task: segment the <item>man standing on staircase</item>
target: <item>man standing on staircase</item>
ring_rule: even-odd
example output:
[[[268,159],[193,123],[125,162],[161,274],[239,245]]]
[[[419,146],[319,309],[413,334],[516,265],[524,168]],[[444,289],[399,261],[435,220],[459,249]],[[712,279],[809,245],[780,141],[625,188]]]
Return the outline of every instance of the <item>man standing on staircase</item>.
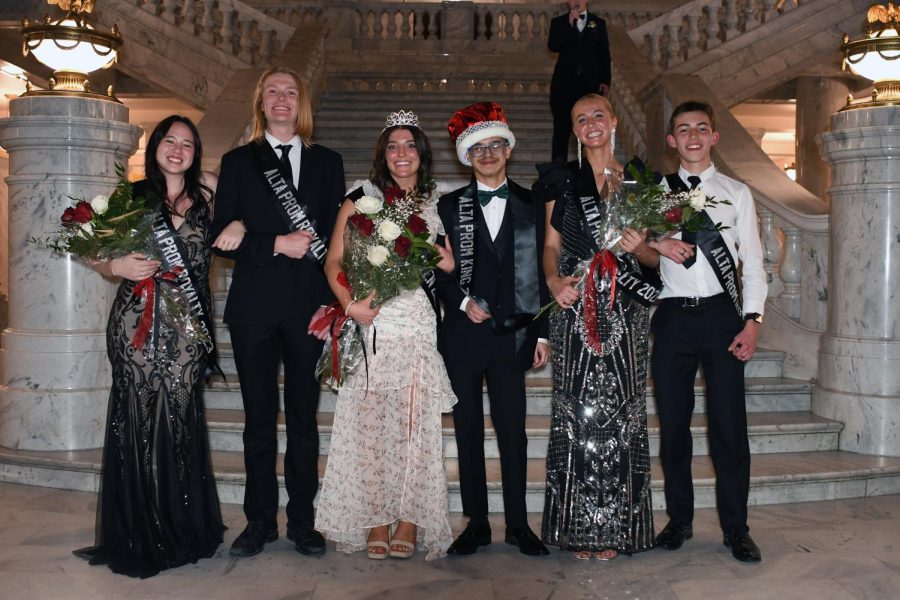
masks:
[[[568,0],[569,13],[552,18],[548,39],[548,48],[559,55],[552,76],[550,91],[550,102],[553,118],[552,159],[566,162],[572,125],[570,112],[576,101],[587,93],[598,93],[608,96],[611,79],[611,63],[607,31],[605,21],[587,10],[587,0]]]
[[[327,243],[345,192],[343,162],[339,154],[311,142],[313,124],[309,96],[299,75],[288,67],[271,67],[259,78],[253,100],[252,142],[228,152],[222,159],[213,224],[214,238],[231,222],[241,221],[246,232],[235,250],[215,252],[236,261],[224,316],[230,332],[241,389],[245,418],[243,438],[246,479],[244,511],[248,524],[231,546],[231,556],[252,556],[262,551],[265,544],[278,538],[277,516],[279,491],[276,469],[279,400],[278,363],[284,362],[284,406],[287,440],[284,462],[284,478],[287,495],[287,536],[301,554],[313,555],[325,552],[324,537],[314,529],[313,501],[318,487],[318,434],[316,417],[320,387],[314,371],[323,343],[306,332],[314,311],[333,299],[322,270]]]
[[[449,131],[460,161],[475,172],[470,184],[440,198],[438,209],[445,230],[450,237],[456,264],[455,273],[436,272],[445,314],[438,341],[458,403],[453,408],[463,512],[471,520],[449,549],[448,555],[468,555],[491,543],[484,445],[483,381],[487,381],[491,417],[499,448],[506,528],[505,540],[527,555],[546,555],[549,551],[528,526],[526,504],[527,459],[525,370],[545,365],[549,354],[546,319],[534,320],[541,307],[550,300],[540,265],[544,239],[544,204],[532,201],[531,192],[506,177],[506,163],[517,140],[509,129],[502,106],[492,102],[482,102],[457,111],[449,121]]]
[[[670,119],[667,143],[676,150],[681,164],[677,172],[666,177],[666,187],[679,190],[700,189],[704,196],[731,203],[708,206],[704,212],[709,230],[676,234],[679,238],[650,244],[662,254],[660,266],[664,287],[650,327],[654,337],[651,365],[661,430],[660,460],[664,471],[666,506],[670,521],[656,539],[659,547],[674,551],[692,537],[693,497],[691,420],[694,407],[694,386],[698,365],[702,365],[706,386],[706,410],[710,453],[716,475],[716,500],[724,541],[739,562],[760,562],[761,552],[750,536],[747,524],[750,466],[744,383],[744,364],[752,358],[768,291],[754,203],[749,187],[720,173],[711,161],[711,149],[719,140],[711,105],[691,100],[676,107]],[[717,232],[712,226],[718,222],[725,228]]]

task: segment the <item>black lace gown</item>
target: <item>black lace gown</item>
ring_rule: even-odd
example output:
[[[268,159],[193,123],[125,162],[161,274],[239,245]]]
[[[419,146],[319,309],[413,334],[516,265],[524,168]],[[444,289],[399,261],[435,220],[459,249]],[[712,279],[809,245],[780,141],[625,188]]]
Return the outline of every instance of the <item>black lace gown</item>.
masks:
[[[547,477],[542,530],[543,541],[569,551],[596,551],[611,549],[627,554],[654,548],[654,533],[650,484],[650,464],[645,396],[648,356],[648,308],[617,289],[610,309],[610,288],[597,283],[597,325],[602,343],[599,352],[588,344],[583,298],[571,308],[550,315],[553,382],[551,429],[547,458]],[[583,170],[570,163],[563,187],[551,185],[550,198],[556,200],[551,222],[563,237],[558,265],[559,275],[572,275],[597,252],[596,243],[583,224],[580,197],[599,196],[591,169],[586,160]],[[641,269],[632,254],[620,256],[631,270]],[[604,212],[606,204],[600,197],[599,208]]]
[[[115,572],[142,578],[213,555],[222,541],[224,529],[211,465],[202,397],[203,381],[208,359],[204,346],[187,339],[160,320],[154,358],[149,337],[142,350],[130,345],[146,302],[134,292],[135,282],[123,279],[113,304],[107,328],[107,348],[113,376],[103,454],[103,467],[97,511],[96,546],[74,552],[94,564],[106,564]],[[187,250],[204,305],[209,310],[210,220],[189,214],[177,232]]]

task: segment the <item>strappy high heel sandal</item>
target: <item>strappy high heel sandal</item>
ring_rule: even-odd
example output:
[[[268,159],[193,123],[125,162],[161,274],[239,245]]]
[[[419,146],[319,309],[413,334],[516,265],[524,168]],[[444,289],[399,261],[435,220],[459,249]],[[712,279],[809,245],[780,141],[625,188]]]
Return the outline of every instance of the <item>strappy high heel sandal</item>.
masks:
[[[393,558],[404,559],[408,559],[412,557],[416,549],[416,544],[415,540],[412,541],[393,538],[390,543],[390,556]],[[417,533],[417,527],[413,526],[413,531]]]

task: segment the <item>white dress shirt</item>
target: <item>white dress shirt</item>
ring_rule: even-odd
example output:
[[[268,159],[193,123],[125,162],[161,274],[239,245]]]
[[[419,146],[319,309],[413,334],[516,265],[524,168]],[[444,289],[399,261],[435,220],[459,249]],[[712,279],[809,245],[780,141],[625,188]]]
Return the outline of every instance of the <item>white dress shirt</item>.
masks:
[[[748,186],[717,171],[714,165],[710,166],[699,175],[701,182],[698,187],[707,195],[718,200],[730,200],[732,205],[721,204],[706,209],[712,221],[729,227],[719,231],[732,257],[740,268],[742,285],[742,307],[744,313],[763,313],[767,294],[767,284],[754,201]],[[709,297],[724,292],[707,257],[697,248],[695,265],[688,269],[661,255],[660,270],[664,286],[659,298],[676,297]],[[686,184],[692,174],[680,167],[678,174]],[[680,240],[681,231],[673,237]],[[663,180],[667,190],[669,184]]]
[[[293,179],[292,183],[294,184],[295,188],[299,188],[299,177],[301,161],[301,148],[302,142],[299,136],[295,135],[292,139],[287,142],[283,142],[267,131],[265,131],[265,137],[274,150],[277,157],[281,159],[281,150],[276,147],[287,143],[291,145],[288,156],[291,167]]]
[[[495,240],[501,226],[506,208],[507,199],[499,196],[494,196],[490,202],[486,205],[481,207],[482,212],[490,234],[491,239]],[[493,188],[485,185],[481,182],[477,182],[477,190],[484,192],[492,192],[498,189],[504,185],[509,185],[505,178],[503,183],[499,186]]]
[[[583,32],[584,28],[586,27],[587,19],[587,11],[580,13],[580,18],[576,20],[576,26],[579,32]]]

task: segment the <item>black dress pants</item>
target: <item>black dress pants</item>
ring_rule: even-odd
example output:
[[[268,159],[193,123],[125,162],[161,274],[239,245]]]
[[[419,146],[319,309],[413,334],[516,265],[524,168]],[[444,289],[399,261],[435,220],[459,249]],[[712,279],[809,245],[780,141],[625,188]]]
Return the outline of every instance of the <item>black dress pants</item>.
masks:
[[[277,441],[277,417],[279,409],[278,378],[278,361],[284,362],[284,407],[287,437],[284,465],[285,486],[288,495],[287,514],[289,528],[313,528],[314,520],[313,500],[317,492],[319,441],[316,418],[320,386],[315,375],[315,368],[323,343],[306,332],[311,315],[299,310],[277,325],[269,326],[241,323],[228,323],[239,376],[245,414],[245,426],[243,435],[245,464],[247,476],[244,504],[244,512],[247,519],[275,524],[278,505],[278,485],[276,475]]]
[[[474,520],[487,520],[488,504],[484,444],[483,382],[486,378],[490,402],[490,414],[499,447],[505,518],[507,527],[524,527],[527,523],[527,512],[525,503],[527,458],[527,439],[525,431],[525,417],[526,413],[524,372],[510,360],[493,359],[485,369],[468,366],[448,365],[448,375],[458,400],[453,412],[458,455],[461,493],[464,514]]]
[[[591,87],[581,75],[577,75],[563,85],[556,86],[551,90],[550,103],[553,117],[552,160],[560,159],[564,162],[567,161],[569,144],[573,125],[571,117],[571,110],[576,102],[584,95],[593,92],[598,94],[598,86]]]
[[[691,471],[692,445],[690,426],[695,401],[694,386],[698,364],[702,365],[706,384],[706,411],[709,435],[709,448],[716,475],[716,496],[720,525],[726,534],[746,532],[750,469],[750,461],[744,388],[744,364],[726,349],[744,325],[728,299],[696,314],[688,313],[671,301],[663,300],[653,317],[651,327],[654,337],[651,365],[661,429],[660,457],[665,479],[664,489],[668,516],[676,522],[689,523],[693,520],[694,501]]]

